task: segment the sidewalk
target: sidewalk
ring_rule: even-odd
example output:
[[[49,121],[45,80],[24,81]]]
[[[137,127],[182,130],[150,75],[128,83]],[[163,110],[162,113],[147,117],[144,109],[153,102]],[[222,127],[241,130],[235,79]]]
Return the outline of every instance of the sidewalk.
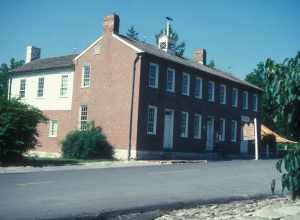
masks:
[[[35,167],[29,166],[18,166],[4,167],[0,167],[0,174],[15,173],[28,173],[33,172],[56,171],[77,170],[94,169],[114,168],[123,167],[146,166],[154,166],[163,165],[185,163],[207,163],[207,161],[203,160],[198,160],[191,161],[179,160],[175,161],[171,160],[159,161],[137,161],[134,160],[130,161],[111,161],[93,162],[83,163],[74,165],[52,166]]]

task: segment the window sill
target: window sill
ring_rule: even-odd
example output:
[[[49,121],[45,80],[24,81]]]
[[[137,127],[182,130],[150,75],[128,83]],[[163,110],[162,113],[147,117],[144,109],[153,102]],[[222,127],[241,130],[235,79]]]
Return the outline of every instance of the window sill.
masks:
[[[59,96],[59,98],[69,98],[69,96]]]
[[[151,136],[155,136],[157,134],[155,133],[147,133],[147,135]]]
[[[89,88],[91,87],[89,86],[81,86],[80,88],[82,89]]]

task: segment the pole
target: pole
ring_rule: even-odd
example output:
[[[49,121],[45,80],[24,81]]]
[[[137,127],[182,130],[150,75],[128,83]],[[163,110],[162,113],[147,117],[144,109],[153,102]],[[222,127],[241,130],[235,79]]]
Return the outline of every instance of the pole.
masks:
[[[255,160],[258,160],[259,159],[259,155],[258,142],[258,131],[257,122],[257,118],[254,118],[255,135]]]

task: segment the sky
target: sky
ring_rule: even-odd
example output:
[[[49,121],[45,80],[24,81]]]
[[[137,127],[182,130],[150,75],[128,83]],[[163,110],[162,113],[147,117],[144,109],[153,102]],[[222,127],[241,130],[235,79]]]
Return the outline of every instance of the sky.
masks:
[[[154,35],[162,29],[165,24],[165,16],[173,17],[173,28],[178,32],[180,40],[185,41],[186,45],[185,57],[191,58],[193,50],[197,48],[205,48],[207,52],[207,61],[214,60],[217,67],[229,72],[242,79],[255,68],[258,63],[270,57],[280,63],[287,57],[293,57],[300,49],[300,0],[189,0],[89,0],[0,0],[0,63],[8,62],[10,58],[25,59],[26,46],[31,45],[42,48],[42,58],[64,55],[82,51],[100,36],[102,32],[102,20],[105,15],[116,13],[120,16],[120,32],[124,34],[132,24],[139,33],[140,38],[153,45],[155,41]]]

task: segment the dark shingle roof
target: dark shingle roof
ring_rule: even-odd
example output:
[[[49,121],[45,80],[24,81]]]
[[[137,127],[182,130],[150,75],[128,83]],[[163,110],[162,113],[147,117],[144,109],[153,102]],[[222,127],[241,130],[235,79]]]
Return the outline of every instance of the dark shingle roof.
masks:
[[[20,67],[19,67],[12,71],[16,73],[29,72],[41,70],[46,70],[50,69],[63,68],[72,67],[74,66],[73,61],[73,59],[78,55],[76,54],[72,54],[70,55],[55,57],[40,59],[35,60],[29,63],[27,63]]]
[[[120,37],[128,43],[138,48],[144,52],[162,58],[167,59],[174,62],[193,68],[197,69],[216,76],[235,82],[240,84],[254,88],[254,89],[262,91],[262,89],[254,85],[240,79],[227,73],[220,70],[210,68],[204,65],[200,64],[188,59],[181,58],[177,56],[167,53],[162,50],[158,49],[156,46],[143,42],[133,40],[127,37],[122,35],[117,35]]]

